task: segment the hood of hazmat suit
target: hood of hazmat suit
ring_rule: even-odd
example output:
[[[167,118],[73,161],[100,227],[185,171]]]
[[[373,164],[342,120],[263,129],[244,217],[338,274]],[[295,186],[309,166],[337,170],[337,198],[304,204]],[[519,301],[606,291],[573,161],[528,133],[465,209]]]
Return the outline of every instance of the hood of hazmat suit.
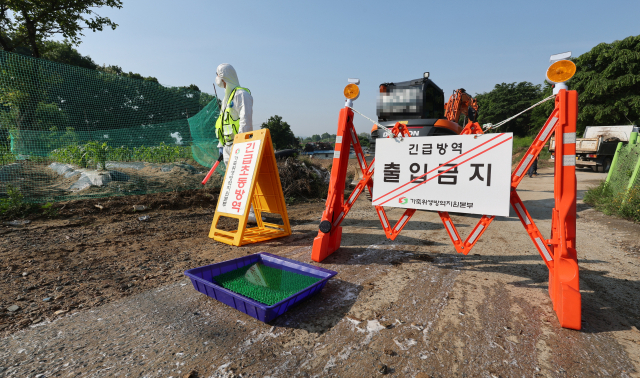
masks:
[[[230,95],[236,87],[240,86],[235,69],[230,64],[224,63],[218,66],[216,70],[217,75],[216,80],[216,84],[222,88],[222,80],[226,83],[225,96],[222,103],[223,107],[227,104]]]

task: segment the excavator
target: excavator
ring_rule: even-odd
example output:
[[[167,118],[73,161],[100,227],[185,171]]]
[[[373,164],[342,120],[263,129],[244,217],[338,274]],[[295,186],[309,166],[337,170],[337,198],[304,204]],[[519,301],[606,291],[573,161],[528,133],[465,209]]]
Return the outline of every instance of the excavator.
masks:
[[[478,115],[478,105],[476,99],[470,96],[464,88],[454,90],[448,101],[444,103],[444,92],[429,77],[429,73],[425,72],[422,79],[393,83],[384,83],[379,86],[380,93],[377,100],[377,109],[378,123],[390,129],[398,122],[406,125],[412,137],[423,136],[459,135],[463,130],[467,121],[476,122]],[[388,138],[387,132],[374,125],[371,131],[370,147],[370,154],[375,154],[375,143],[377,138]],[[351,186],[355,186],[360,178],[360,172],[357,168]],[[365,191],[366,198],[371,201],[370,193]]]
[[[380,84],[377,102],[377,109],[378,123],[390,129],[398,122],[405,124],[409,130],[411,136],[459,135],[467,121],[476,122],[478,115],[478,105],[476,99],[472,97],[462,88],[454,90],[448,101],[444,103],[444,92],[429,77],[429,73],[425,71],[423,78],[401,82]],[[375,124],[371,131],[370,149],[373,154],[375,150],[375,142],[377,138],[384,138],[388,137],[386,132]]]

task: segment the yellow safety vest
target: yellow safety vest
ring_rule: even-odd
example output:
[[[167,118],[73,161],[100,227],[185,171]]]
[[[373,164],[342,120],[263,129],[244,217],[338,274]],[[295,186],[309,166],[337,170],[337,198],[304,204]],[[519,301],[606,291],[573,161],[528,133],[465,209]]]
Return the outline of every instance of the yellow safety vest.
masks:
[[[234,120],[230,113],[234,96],[237,89],[242,89],[246,91],[250,94],[251,92],[247,88],[239,87],[235,87],[229,97],[228,102],[223,110],[220,114],[215,124],[216,134],[218,138],[223,145],[232,144],[234,137],[238,132],[239,128],[239,118]]]

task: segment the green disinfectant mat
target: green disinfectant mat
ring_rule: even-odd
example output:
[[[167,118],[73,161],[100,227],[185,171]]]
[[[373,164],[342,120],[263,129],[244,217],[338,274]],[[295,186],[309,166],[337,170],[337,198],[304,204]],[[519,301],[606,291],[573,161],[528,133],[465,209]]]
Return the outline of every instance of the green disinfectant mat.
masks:
[[[250,298],[267,305],[271,306],[318,282],[321,278],[312,277],[267,266],[261,263],[250,265],[216,276],[212,278],[221,286],[236,293]]]

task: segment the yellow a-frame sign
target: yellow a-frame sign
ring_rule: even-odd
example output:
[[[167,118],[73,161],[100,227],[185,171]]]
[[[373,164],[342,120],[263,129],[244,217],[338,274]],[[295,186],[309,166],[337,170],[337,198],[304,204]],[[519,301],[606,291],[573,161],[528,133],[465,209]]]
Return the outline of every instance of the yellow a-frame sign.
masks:
[[[235,135],[229,162],[219,197],[209,237],[217,241],[232,245],[238,246],[290,235],[291,231],[271,138],[268,128]],[[237,230],[225,231],[216,228],[221,217],[236,218],[239,222]],[[262,221],[261,212],[279,214],[283,221],[282,225]],[[247,228],[247,223],[250,205],[253,205],[257,222],[257,227]]]

